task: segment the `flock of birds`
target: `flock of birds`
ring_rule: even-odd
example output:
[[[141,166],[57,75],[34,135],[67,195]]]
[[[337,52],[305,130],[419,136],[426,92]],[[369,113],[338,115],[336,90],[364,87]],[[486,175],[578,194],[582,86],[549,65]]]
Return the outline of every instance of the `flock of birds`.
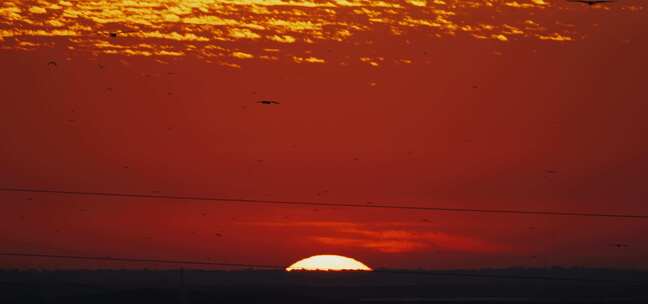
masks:
[[[572,2],[585,4],[589,6],[593,6],[608,3],[612,3],[617,1],[615,0],[565,0],[568,2]],[[116,38],[123,34],[132,33],[137,31],[114,31],[112,32],[105,32],[101,33],[106,35],[112,38]],[[269,106],[282,104],[275,100],[260,100],[255,103],[263,105],[267,105]],[[613,243],[608,245],[611,247],[618,248],[627,248],[630,246],[628,244],[620,243]],[[59,64],[55,61],[49,61],[47,65],[52,68],[57,68]],[[553,175],[559,172],[555,170],[545,170],[545,174]],[[329,191],[325,190],[316,194],[320,196],[327,193]],[[217,238],[224,236],[220,233],[216,233]],[[431,222],[430,220],[426,219],[422,219],[423,222]],[[206,216],[207,215],[204,211],[200,216]],[[86,212],[88,209],[81,209],[82,212]],[[477,89],[477,85],[473,85],[473,89]],[[24,216],[21,216],[21,220],[24,220]],[[529,229],[535,229],[535,227],[529,227]],[[108,89],[112,92],[112,87]],[[127,169],[128,165],[123,167]],[[154,191],[154,193],[159,193],[158,191]],[[98,66],[103,69],[102,65]],[[354,158],[354,160],[358,160],[358,158]],[[151,237],[147,237],[147,239],[151,239]],[[60,232],[58,229],[55,231]],[[28,200],[32,200],[30,197]],[[372,204],[370,201],[368,204]]]
[[[264,105],[277,105],[281,104],[281,103],[275,100],[267,100],[263,99],[265,100],[260,100],[256,102],[256,103]],[[53,68],[58,68],[58,64],[57,62],[52,60],[47,63],[48,67]],[[114,88],[109,87],[105,89],[107,90],[105,91],[112,92]],[[99,64],[99,68],[102,69],[105,67],[103,65]],[[169,72],[169,75],[175,75],[175,73]],[[172,91],[167,93],[169,95],[173,95]],[[111,37],[112,35],[117,33],[111,33]]]

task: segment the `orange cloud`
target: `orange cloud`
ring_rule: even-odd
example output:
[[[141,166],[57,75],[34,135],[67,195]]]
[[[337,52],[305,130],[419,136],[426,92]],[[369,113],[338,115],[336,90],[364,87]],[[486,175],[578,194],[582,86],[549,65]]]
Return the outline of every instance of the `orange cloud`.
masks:
[[[393,253],[408,252],[425,249],[425,245],[414,241],[402,240],[373,240],[346,238],[317,236],[312,238],[315,241],[322,244],[336,246],[342,246],[366,248],[375,249],[382,252],[389,253]]]
[[[526,39],[547,43],[572,41],[582,36],[573,29],[565,27],[561,15],[546,12],[556,9],[564,9],[543,0],[522,0],[508,1],[499,6],[490,1],[430,0],[395,0],[391,1],[329,0],[318,1],[300,0],[238,0],[216,1],[182,0],[112,0],[89,0],[77,1],[39,0],[35,7],[33,1],[5,0],[0,5],[0,38],[9,50],[16,40],[27,41],[44,47],[43,39],[56,37],[56,44],[65,44],[75,50],[93,53],[138,55],[145,56],[194,55],[200,58],[222,60],[233,64],[230,54],[237,51],[253,54],[255,50],[248,42],[255,41],[280,49],[283,56],[278,56],[277,60],[299,63],[336,63],[332,58],[326,58],[314,53],[319,43],[343,42],[361,46],[373,32],[384,29],[390,35],[384,39],[402,39],[412,33],[424,33],[426,39],[463,35],[469,38],[503,41]],[[373,60],[371,46],[367,45],[353,58],[375,67],[383,66],[383,62]],[[118,44],[124,48],[95,48],[97,38]],[[635,7],[619,5],[613,8],[629,14],[639,10]],[[208,50],[216,42],[227,50],[215,53]],[[153,44],[155,49],[140,49],[139,44]],[[404,54],[395,54],[394,58],[386,58],[391,62]],[[109,33],[122,33],[112,39]],[[233,45],[221,45],[222,41]],[[536,21],[529,23],[531,17]]]
[[[325,245],[373,249],[381,252],[392,253],[432,250],[454,251],[461,252],[499,252],[508,250],[507,246],[496,244],[470,237],[440,232],[420,231],[425,225],[403,222],[387,222],[368,224],[363,224],[348,222],[318,221],[310,222],[275,222],[255,223],[255,225],[282,227],[308,227],[316,230],[309,239]]]

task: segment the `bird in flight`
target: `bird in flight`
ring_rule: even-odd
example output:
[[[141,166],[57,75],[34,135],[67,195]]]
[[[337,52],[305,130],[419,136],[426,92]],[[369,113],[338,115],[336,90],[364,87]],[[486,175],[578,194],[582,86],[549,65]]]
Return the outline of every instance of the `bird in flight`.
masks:
[[[616,244],[611,244],[610,246],[618,248],[625,248],[630,246],[628,244],[614,243]]]
[[[279,102],[271,100],[263,100],[256,102],[261,104],[268,105],[276,104],[276,105],[280,104]]]
[[[615,2],[615,0],[566,0],[569,2],[574,2],[586,4],[590,6],[598,5],[599,4]]]
[[[129,30],[131,31],[119,31],[103,32],[99,32],[102,34],[106,34],[110,37],[113,38],[117,38],[119,35],[129,33],[133,33],[137,31]]]

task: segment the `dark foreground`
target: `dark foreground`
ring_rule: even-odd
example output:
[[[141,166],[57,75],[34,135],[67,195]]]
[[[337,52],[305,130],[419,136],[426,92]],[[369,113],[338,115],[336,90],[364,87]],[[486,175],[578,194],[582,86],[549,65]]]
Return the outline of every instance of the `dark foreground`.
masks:
[[[90,271],[0,271],[0,303],[216,303],[442,303],[648,303],[648,272],[581,269],[522,269],[434,272],[389,271],[368,273],[288,273],[280,271],[201,271],[197,270],[129,271],[106,270]]]

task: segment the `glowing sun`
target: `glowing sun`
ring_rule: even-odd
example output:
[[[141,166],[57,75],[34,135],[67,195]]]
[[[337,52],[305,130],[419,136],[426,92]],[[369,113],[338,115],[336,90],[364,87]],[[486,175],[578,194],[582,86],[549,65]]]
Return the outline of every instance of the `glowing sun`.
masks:
[[[313,271],[340,271],[344,270],[361,271],[372,271],[372,269],[366,265],[352,258],[336,255],[318,255],[300,260],[286,268],[286,271],[300,270]]]

